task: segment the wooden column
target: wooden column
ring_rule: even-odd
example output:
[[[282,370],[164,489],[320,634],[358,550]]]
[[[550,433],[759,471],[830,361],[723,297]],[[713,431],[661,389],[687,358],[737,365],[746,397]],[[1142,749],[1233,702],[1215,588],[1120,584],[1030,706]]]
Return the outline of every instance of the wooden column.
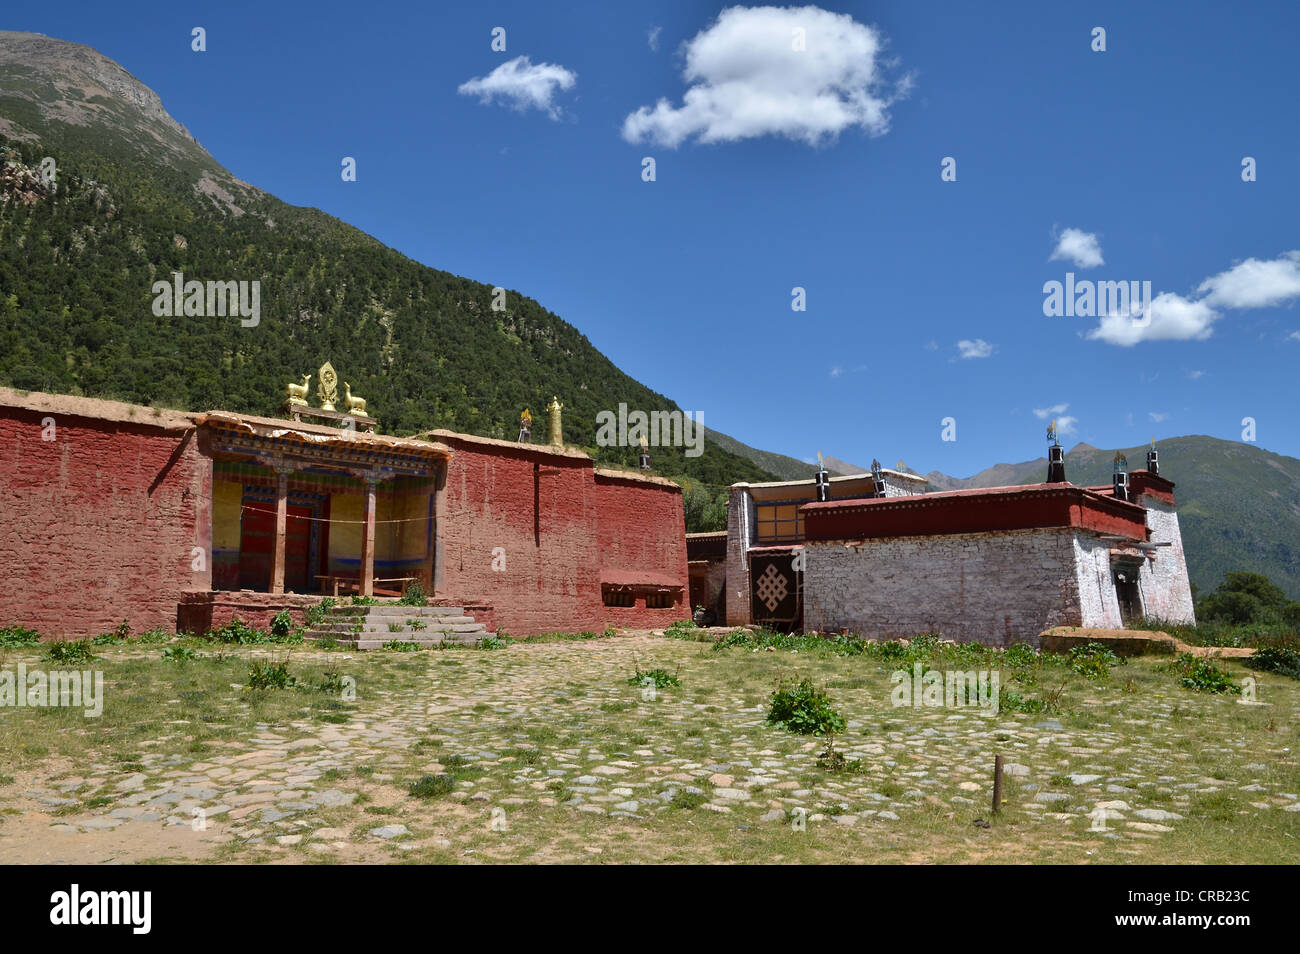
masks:
[[[365,479],[366,490],[362,536],[362,545],[360,575],[360,593],[364,596],[373,596],[375,532],[376,524],[376,498],[377,478],[368,475]]]
[[[276,466],[274,469],[278,479],[277,486],[275,532],[270,589],[271,594],[283,594],[286,562],[287,507],[288,483],[292,468],[285,466]]]

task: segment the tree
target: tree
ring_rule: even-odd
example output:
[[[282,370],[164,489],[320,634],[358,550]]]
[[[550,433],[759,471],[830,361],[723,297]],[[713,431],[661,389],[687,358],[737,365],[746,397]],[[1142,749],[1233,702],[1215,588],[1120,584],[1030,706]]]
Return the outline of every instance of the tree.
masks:
[[[1240,571],[1228,572],[1215,592],[1203,598],[1197,606],[1197,616],[1207,621],[1213,620],[1236,624],[1266,624],[1284,622],[1300,625],[1300,603],[1290,601],[1283,591],[1262,574]]]

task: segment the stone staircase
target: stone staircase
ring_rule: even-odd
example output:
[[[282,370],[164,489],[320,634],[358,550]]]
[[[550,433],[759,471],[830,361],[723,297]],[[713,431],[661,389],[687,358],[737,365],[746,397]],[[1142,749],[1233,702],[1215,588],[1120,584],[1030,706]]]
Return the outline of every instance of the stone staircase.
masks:
[[[426,648],[448,644],[475,646],[484,638],[491,635],[483,624],[466,615],[463,607],[445,606],[409,606],[387,601],[371,605],[356,605],[346,604],[333,607],[323,621],[307,632],[304,638],[314,640],[327,636],[333,638],[343,647],[355,649],[379,649],[389,641],[411,642]]]

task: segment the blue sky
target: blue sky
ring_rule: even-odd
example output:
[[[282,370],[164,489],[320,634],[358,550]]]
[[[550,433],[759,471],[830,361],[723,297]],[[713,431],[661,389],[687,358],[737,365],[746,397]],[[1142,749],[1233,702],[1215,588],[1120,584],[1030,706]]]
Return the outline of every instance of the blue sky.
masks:
[[[994,463],[1042,456],[1047,418],[1066,421],[1065,445],[1121,446],[1192,433],[1242,440],[1242,418],[1254,417],[1259,446],[1300,457],[1293,374],[1300,351],[1300,209],[1300,126],[1295,119],[1300,8],[1293,4],[828,3],[794,12],[691,3],[315,4],[9,2],[3,24],[92,45],[158,92],[165,106],[231,172],[291,203],[322,208],[421,262],[528,294],[577,327],[624,371],[751,445],[808,459],[818,451],[860,464],[881,461],[964,476]],[[1075,279],[1150,282],[1156,300],[1140,318],[1045,317],[1043,284]],[[357,182],[341,181],[341,157],[357,158]],[[206,29],[207,52],[191,51],[192,27]],[[807,311],[791,311],[793,288],[805,288]],[[506,51],[491,49],[493,27],[505,27]],[[1255,158],[1256,181],[1242,181],[1242,158]],[[956,181],[941,180],[943,158],[956,159]],[[656,181],[642,181],[645,156],[656,159]],[[956,419],[956,441],[942,440],[945,417]],[[1105,52],[1094,51],[1093,28],[1105,28]],[[791,24],[807,24],[799,51]]]

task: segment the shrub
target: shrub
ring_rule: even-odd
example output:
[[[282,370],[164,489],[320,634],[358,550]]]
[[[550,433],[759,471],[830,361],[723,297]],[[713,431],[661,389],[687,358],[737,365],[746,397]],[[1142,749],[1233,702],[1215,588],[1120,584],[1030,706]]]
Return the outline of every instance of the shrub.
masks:
[[[237,617],[233,617],[230,622],[223,626],[208,632],[205,638],[223,643],[243,645],[265,643],[270,641],[268,634],[263,631],[250,627]]]
[[[1179,675],[1179,682],[1183,688],[1215,694],[1224,693],[1240,695],[1243,688],[1232,681],[1228,674],[1204,659],[1198,659],[1190,653],[1182,653],[1167,669]]]
[[[164,661],[177,662],[183,662],[193,660],[199,658],[197,653],[192,648],[180,645],[166,647],[162,652],[161,657]]]
[[[1255,670],[1275,673],[1294,679],[1300,680],[1300,652],[1282,647],[1263,647],[1256,650],[1252,656],[1244,660],[1244,665]]]
[[[1069,666],[1072,671],[1087,678],[1108,678],[1111,666],[1127,664],[1102,643],[1090,642],[1084,645],[1072,648],[1068,654]]]
[[[129,625],[127,621],[123,620],[113,631],[102,633],[92,638],[91,642],[96,645],[114,645],[123,643],[129,640],[131,633]]]
[[[487,650],[496,650],[505,648],[514,640],[508,634],[499,633],[495,634],[490,634],[480,639],[477,644],[477,648]]]
[[[270,640],[274,642],[286,642],[290,641],[294,628],[294,622],[291,612],[287,609],[283,609],[274,616],[270,624]]]
[[[390,640],[383,644],[382,649],[397,652],[408,652],[417,651],[423,648],[417,643],[408,641]]]
[[[698,792],[689,792],[684,789],[678,789],[674,794],[670,802],[671,807],[676,809],[687,810],[693,809],[703,804],[707,801],[707,797],[703,794]]]
[[[401,596],[397,602],[402,605],[415,606],[423,606],[427,605],[427,597],[424,589],[421,583],[417,580],[410,583],[407,587],[405,593]]]
[[[316,687],[318,691],[331,694],[342,694],[348,687],[344,678],[335,666],[331,664],[324,672],[322,680]]]
[[[818,755],[816,762],[817,767],[830,772],[846,772],[852,774],[862,773],[866,770],[861,760],[857,759],[850,760],[835,748],[833,735],[829,735],[826,749]]]
[[[357,605],[366,606],[375,605],[379,602],[375,598],[358,594],[350,597],[351,605]]]
[[[1003,664],[1011,668],[1027,667],[1036,665],[1039,660],[1039,653],[1027,644],[1016,644],[1003,651],[1002,656]]]
[[[1007,690],[999,692],[999,707],[1000,711],[1018,712],[1032,714],[1047,712],[1047,704],[1040,699],[1023,696],[1014,691]]]
[[[323,622],[337,602],[333,597],[325,597],[318,603],[307,608],[304,613],[304,622],[308,628],[313,628]]]
[[[454,789],[454,779],[451,775],[443,773],[435,776],[425,775],[417,781],[410,784],[408,791],[411,796],[426,799],[438,797],[448,794]]]
[[[845,729],[845,720],[831,705],[828,696],[814,685],[810,679],[806,678],[796,685],[782,681],[772,695],[770,709],[767,719],[767,723],[801,734],[824,735],[841,732]]]
[[[674,622],[664,630],[665,637],[692,641],[699,641],[702,637],[699,627],[690,619]]]
[[[248,678],[248,689],[253,690],[280,689],[290,689],[296,687],[296,679],[288,671],[288,658],[274,663],[256,659],[250,667]]]
[[[138,642],[145,644],[156,644],[170,641],[175,634],[161,627],[157,627],[142,633],[138,636]]]
[[[12,648],[36,645],[41,641],[41,634],[37,631],[20,626],[0,627],[0,648]]]
[[[664,688],[681,686],[676,673],[669,673],[666,669],[658,668],[642,672],[638,667],[632,676],[628,678],[627,683],[632,686],[645,687],[652,685],[656,688]]]
[[[90,643],[87,639],[76,641],[63,641],[51,643],[45,655],[46,659],[51,662],[63,664],[77,664],[94,660],[96,657],[90,649]]]

